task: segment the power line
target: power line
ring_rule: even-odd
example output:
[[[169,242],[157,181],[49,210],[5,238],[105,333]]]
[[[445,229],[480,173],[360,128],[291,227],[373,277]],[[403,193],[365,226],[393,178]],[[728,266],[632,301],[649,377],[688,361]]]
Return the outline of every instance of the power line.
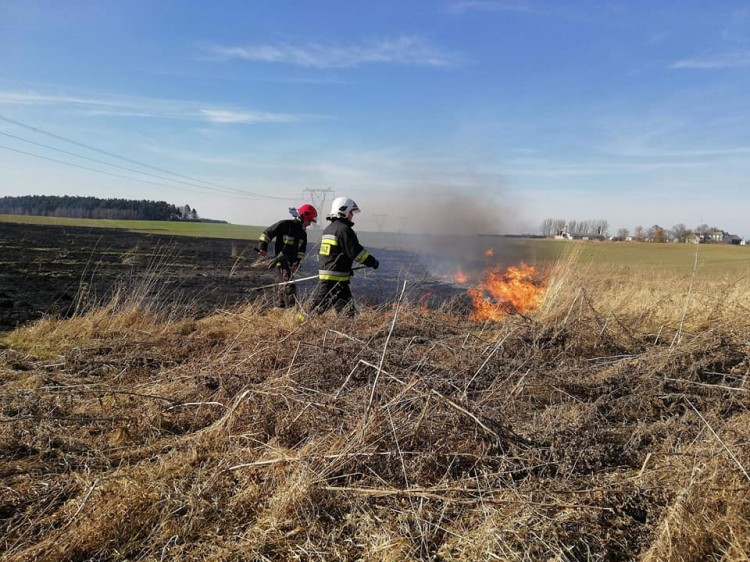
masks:
[[[164,169],[121,156],[117,154],[94,147],[46,130],[11,119],[4,116],[0,115],[0,120],[2,120],[16,125],[72,144],[134,164],[168,174],[187,179],[195,180],[196,179]],[[216,185],[224,189],[229,189],[223,186]],[[211,182],[203,182],[212,186]]]
[[[37,132],[68,143],[137,165],[143,167],[178,177],[201,183],[222,190],[252,197],[285,200],[293,200],[294,198],[281,197],[262,194],[249,191],[231,188],[211,182],[191,177],[135,160],[107,151],[80,142],[13,119],[0,115],[0,120]],[[101,162],[111,166],[120,167],[113,164]],[[139,173],[151,175],[141,171],[135,171]],[[167,179],[169,181],[177,182],[179,180]],[[209,187],[200,186],[204,189],[210,189]],[[33,156],[33,153],[25,153]],[[62,161],[57,161],[61,163],[67,163]]]
[[[217,188],[170,178],[119,165],[65,150],[49,145],[0,131],[1,135],[65,154],[102,164],[116,168],[141,174],[159,179],[182,184],[194,186],[205,190],[216,191],[222,191]],[[248,195],[243,190],[232,190],[231,193],[239,195]],[[23,152],[24,154],[35,155],[34,153]],[[63,163],[63,161],[53,160]],[[159,185],[168,185],[166,184],[156,184]],[[137,178],[128,178],[132,180]],[[232,188],[227,188],[228,191]]]
[[[3,149],[38,158],[86,170],[102,174],[120,178],[142,182],[163,187],[173,188],[174,187],[167,184],[149,181],[140,178],[136,178],[95,169],[80,165],[44,156],[3,145],[0,145],[0,149]]]

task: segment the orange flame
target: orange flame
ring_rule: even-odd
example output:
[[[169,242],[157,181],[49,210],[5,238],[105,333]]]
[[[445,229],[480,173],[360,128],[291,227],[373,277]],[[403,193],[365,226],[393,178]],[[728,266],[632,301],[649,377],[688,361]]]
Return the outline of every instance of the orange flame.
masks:
[[[535,310],[541,303],[547,283],[546,279],[540,279],[534,267],[522,263],[517,267],[508,267],[506,271],[492,270],[487,273],[485,283],[479,286],[469,289],[468,293],[472,300],[474,310],[470,317],[473,320],[498,320],[510,312],[526,313]]]
[[[456,272],[454,276],[455,283],[464,284],[467,282],[467,275],[459,268]]]
[[[493,257],[494,253],[494,249],[490,248],[484,252],[484,255],[487,257]]]

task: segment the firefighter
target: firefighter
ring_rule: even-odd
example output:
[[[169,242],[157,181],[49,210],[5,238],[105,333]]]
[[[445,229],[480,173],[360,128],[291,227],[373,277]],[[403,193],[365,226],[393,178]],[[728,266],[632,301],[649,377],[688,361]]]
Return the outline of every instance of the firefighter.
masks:
[[[280,284],[291,280],[292,276],[296,273],[301,261],[305,257],[307,242],[307,235],[305,231],[317,218],[318,213],[312,205],[304,204],[297,208],[289,208],[293,218],[279,221],[266,229],[259,237],[258,249],[260,256],[267,256],[269,243],[275,238],[274,259],[270,266],[276,268]],[[296,285],[292,283],[277,286],[277,304],[278,308],[294,307],[296,299]]]
[[[331,212],[327,218],[330,222],[323,232],[320,243],[319,259],[319,282],[312,303],[312,312],[321,313],[333,308],[339,313],[343,312],[350,317],[356,313],[352,300],[350,281],[354,261],[377,270],[379,261],[361,245],[353,228],[353,215],[361,211],[353,200],[345,197],[338,197],[332,203]]]

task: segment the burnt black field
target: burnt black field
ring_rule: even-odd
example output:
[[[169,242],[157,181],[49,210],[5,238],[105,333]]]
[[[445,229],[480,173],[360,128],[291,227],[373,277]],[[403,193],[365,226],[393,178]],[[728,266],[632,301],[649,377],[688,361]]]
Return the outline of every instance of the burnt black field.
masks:
[[[136,233],[118,229],[0,223],[0,330],[8,330],[46,316],[66,317],[109,302],[117,291],[122,295],[137,293],[153,308],[178,310],[200,317],[222,309],[264,298],[270,290],[253,290],[275,281],[274,272],[250,267],[255,258],[255,241],[165,236]],[[356,271],[351,287],[360,306],[376,306],[398,298],[407,282],[403,297],[430,307],[439,306],[464,294],[465,288],[452,283],[450,277],[466,260],[471,268],[480,265],[471,251],[452,256],[428,246],[422,248],[382,248],[383,240],[373,240],[374,246],[368,246],[380,261],[380,269]],[[300,269],[298,277],[315,276],[317,268],[313,233],[307,258]],[[315,286],[315,279],[300,282],[298,294],[302,302]],[[368,244],[367,236],[361,236],[362,243]]]

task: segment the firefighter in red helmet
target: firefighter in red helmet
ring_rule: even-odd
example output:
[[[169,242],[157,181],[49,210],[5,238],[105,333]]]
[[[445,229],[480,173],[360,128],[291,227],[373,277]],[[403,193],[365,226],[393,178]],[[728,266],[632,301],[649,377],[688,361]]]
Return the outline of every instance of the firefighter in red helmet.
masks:
[[[293,218],[279,221],[267,228],[259,237],[258,251],[261,256],[267,256],[269,244],[275,239],[273,254],[275,258],[270,266],[277,269],[280,284],[289,281],[297,270],[301,261],[305,256],[307,244],[307,235],[305,231],[317,218],[318,213],[312,205],[304,204],[297,208],[290,208],[289,211]],[[277,306],[281,308],[294,307],[296,299],[296,284],[290,283],[279,285],[277,293]]]

